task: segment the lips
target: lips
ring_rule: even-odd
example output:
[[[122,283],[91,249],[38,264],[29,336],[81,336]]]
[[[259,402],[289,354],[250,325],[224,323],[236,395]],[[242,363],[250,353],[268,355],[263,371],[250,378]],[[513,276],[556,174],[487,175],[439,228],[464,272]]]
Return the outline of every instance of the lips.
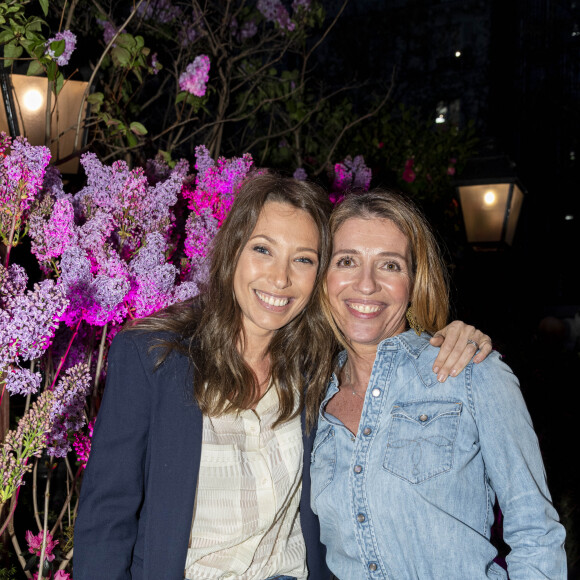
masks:
[[[255,289],[255,293],[261,303],[271,308],[282,309],[290,303],[290,298],[286,297],[278,297],[256,290]]]

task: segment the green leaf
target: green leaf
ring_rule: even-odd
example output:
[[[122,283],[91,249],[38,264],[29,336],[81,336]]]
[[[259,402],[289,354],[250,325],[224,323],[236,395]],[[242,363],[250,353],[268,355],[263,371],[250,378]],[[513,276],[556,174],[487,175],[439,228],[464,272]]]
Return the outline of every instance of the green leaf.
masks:
[[[89,104],[93,105],[102,104],[104,99],[104,96],[102,92],[96,92],[88,95],[86,100]]]
[[[63,74],[59,71],[58,71],[56,76],[55,83],[55,91],[57,95],[59,94],[62,89],[64,82],[64,78]]]
[[[23,50],[22,46],[18,45],[14,41],[9,43],[4,46],[4,56],[6,60],[5,62],[5,66],[9,66],[11,64],[10,60],[19,58],[22,54]]]
[[[186,91],[182,91],[180,92],[179,92],[176,98],[176,104],[177,104],[183,101],[187,97],[188,93]]]
[[[0,44],[5,44],[11,41],[14,37],[14,35],[12,31],[8,29],[6,29],[0,32]]]
[[[126,136],[129,147],[134,147],[138,145],[138,141],[136,137],[131,133],[127,133]]]
[[[65,41],[66,40],[62,39],[60,40],[56,40],[50,43],[50,50],[54,53],[53,58],[56,58],[62,55],[65,49],[66,45]]]
[[[113,48],[111,52],[111,57],[112,55],[113,62],[116,66],[125,67],[129,65],[131,59],[131,55],[129,51],[121,46],[118,45]]]
[[[47,16],[48,10],[48,0],[39,0],[40,5],[44,14],[44,16]]]
[[[144,125],[138,122],[132,122],[130,125],[130,130],[137,135],[146,135],[148,132]]]
[[[27,76],[35,76],[40,75],[44,73],[44,68],[41,63],[37,60],[34,60],[30,62],[27,72]]]

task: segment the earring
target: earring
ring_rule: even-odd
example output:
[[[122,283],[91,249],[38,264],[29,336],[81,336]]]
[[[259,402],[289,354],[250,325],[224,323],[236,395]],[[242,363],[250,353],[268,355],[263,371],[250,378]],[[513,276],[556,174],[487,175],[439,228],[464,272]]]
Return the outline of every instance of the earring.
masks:
[[[415,331],[418,336],[425,330],[420,324],[417,319],[413,310],[412,306],[409,306],[406,312],[406,317],[410,327]]]

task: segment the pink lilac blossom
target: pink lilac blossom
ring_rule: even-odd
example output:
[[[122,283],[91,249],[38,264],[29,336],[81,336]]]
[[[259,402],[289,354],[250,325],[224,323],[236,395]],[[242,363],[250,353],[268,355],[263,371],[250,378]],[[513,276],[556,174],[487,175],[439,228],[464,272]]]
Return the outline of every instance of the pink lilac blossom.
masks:
[[[80,431],[74,434],[73,447],[76,453],[78,461],[83,469],[85,468],[90,454],[92,437],[96,418],[95,416],[87,425],[87,434],[82,433]]]
[[[65,41],[65,48],[61,55],[56,58],[56,61],[59,66],[67,65],[71,56],[75,49],[77,40],[75,34],[69,30],[62,31],[64,32],[59,32],[52,38],[48,39],[45,45],[46,47],[46,54],[55,59],[55,54],[51,47],[51,43],[56,41],[63,40]]]
[[[402,179],[407,182],[410,183],[414,182],[416,178],[416,174],[413,169],[414,163],[414,158],[409,158],[406,162],[403,170]]]
[[[230,25],[231,34],[235,37],[238,42],[243,42],[251,38],[256,35],[258,31],[258,27],[256,22],[252,19],[245,21],[240,28],[237,19],[233,18]]]
[[[32,241],[31,246],[31,250],[40,262],[48,261],[54,258],[59,257],[68,246],[75,243],[77,235],[74,222],[74,209],[71,201],[65,197],[57,199],[47,220],[40,215],[33,213],[30,218],[29,223],[29,234]]]
[[[84,406],[86,397],[90,394],[92,385],[90,372],[86,363],[82,363],[66,370],[64,376],[60,378],[54,390],[54,397],[50,411],[51,429],[47,436],[47,453],[53,457],[64,457],[72,449],[68,439],[68,431],[75,432],[80,430],[85,424]]]
[[[209,57],[206,55],[200,55],[195,58],[193,62],[187,65],[185,72],[182,73],[179,78],[179,86],[182,91],[186,91],[198,97],[203,97],[206,92],[206,85],[209,79],[210,61]]]
[[[303,168],[298,168],[294,171],[293,178],[299,181],[304,181],[308,179],[308,176],[306,172]]]
[[[161,64],[158,60],[158,55],[157,53],[153,53],[151,57],[150,66],[151,64],[151,69],[154,75],[158,74],[162,68]]]
[[[349,155],[340,163],[335,164],[335,173],[333,185],[333,191],[339,193],[351,188],[368,190],[372,176],[372,170],[366,166],[362,155],[358,155],[353,160]]]
[[[49,571],[48,576],[43,573],[43,579],[48,580],[73,580],[69,573],[68,573],[63,570],[58,570],[52,575]],[[38,572],[33,574],[32,580],[38,580]]]
[[[25,535],[26,540],[28,544],[28,551],[32,554],[34,554],[39,557],[41,556],[42,545],[43,541],[43,531],[41,531],[35,536],[29,529]],[[46,539],[45,558],[50,562],[54,560],[55,558],[53,551],[59,542],[58,540],[54,540],[50,532],[47,532]]]
[[[227,159],[222,157],[216,163],[212,160],[206,147],[201,145],[196,148],[196,163],[195,167],[198,171],[195,182],[196,187],[193,191],[188,187],[184,187],[182,194],[184,198],[189,200],[188,207],[198,215],[206,208],[210,208],[218,223],[218,227],[222,224],[231,206],[236,192],[249,172],[253,162],[251,154],[245,154],[240,158]]]

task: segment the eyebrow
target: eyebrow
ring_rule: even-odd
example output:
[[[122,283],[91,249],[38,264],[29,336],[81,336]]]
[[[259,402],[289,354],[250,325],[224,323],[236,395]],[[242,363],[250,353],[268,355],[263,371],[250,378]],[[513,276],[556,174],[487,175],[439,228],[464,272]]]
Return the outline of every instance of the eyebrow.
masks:
[[[248,243],[257,238],[262,238],[268,241],[274,245],[277,245],[277,241],[269,236],[262,234],[258,234],[248,239]],[[302,252],[310,252],[319,255],[319,251],[313,248],[307,247],[298,247],[295,251]]]
[[[332,253],[332,258],[338,255],[345,254],[360,255],[361,251],[354,249],[350,249],[346,248],[344,249],[340,249]],[[407,257],[397,252],[392,252],[387,251],[378,253],[378,257],[397,257],[403,260],[407,260]]]

